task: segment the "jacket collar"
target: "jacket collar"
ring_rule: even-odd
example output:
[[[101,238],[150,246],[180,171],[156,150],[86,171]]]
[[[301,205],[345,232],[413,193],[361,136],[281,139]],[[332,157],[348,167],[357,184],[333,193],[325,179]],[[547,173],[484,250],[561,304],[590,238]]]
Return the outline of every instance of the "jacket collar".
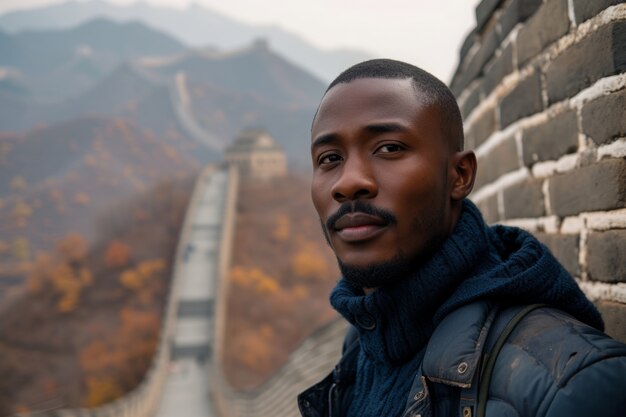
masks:
[[[479,362],[491,327],[498,310],[490,301],[480,301],[463,306],[452,312],[441,321],[436,328],[427,346],[422,366],[422,372],[430,381],[466,388],[470,387],[475,375],[480,366]]]

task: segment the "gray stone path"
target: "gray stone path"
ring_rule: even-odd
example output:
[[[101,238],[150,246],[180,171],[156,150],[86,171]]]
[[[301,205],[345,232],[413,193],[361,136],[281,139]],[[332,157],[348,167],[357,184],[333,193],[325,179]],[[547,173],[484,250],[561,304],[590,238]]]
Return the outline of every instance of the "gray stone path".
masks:
[[[217,275],[218,253],[228,180],[226,171],[219,170],[206,175],[202,180],[202,197],[196,201],[197,207],[189,213],[196,213],[187,225],[190,229],[187,234],[188,242],[182,242],[183,248],[181,255],[182,266],[179,270],[181,282],[179,297],[179,306],[175,333],[172,343],[172,359],[170,363],[170,372],[156,417],[211,417],[215,415],[209,399],[209,366],[212,343],[214,320],[213,310]]]

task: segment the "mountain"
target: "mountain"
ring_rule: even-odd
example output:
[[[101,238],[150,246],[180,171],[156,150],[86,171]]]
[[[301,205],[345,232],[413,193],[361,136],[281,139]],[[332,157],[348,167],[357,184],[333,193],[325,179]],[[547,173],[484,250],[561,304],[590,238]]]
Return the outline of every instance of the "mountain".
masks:
[[[22,76],[27,77],[29,90],[41,98],[54,99],[71,96],[85,90],[107,74],[120,63],[146,56],[164,56],[182,52],[185,48],[179,41],[137,22],[119,23],[99,18],[66,30],[50,29],[46,30],[26,31],[12,35],[0,32],[0,66],[19,72]]]
[[[141,130],[124,120],[91,116],[79,118],[56,125],[37,128],[21,134],[9,133],[0,133],[0,194],[2,201],[0,208],[0,228],[3,232],[3,239],[9,241],[23,235],[30,241],[32,250],[49,246],[50,242],[70,229],[90,238],[93,234],[93,226],[99,216],[105,214],[108,208],[157,184],[160,180],[190,173],[199,165],[192,160],[180,153],[164,139]]]
[[[287,151],[292,166],[305,166],[308,162],[308,141],[310,124],[318,102],[324,90],[324,85],[317,79],[272,51],[264,42],[257,42],[251,46],[227,53],[195,50],[176,55],[170,59],[141,59],[122,64],[84,93],[68,99],[50,104],[40,103],[32,98],[0,91],[0,127],[4,130],[24,130],[39,124],[54,124],[88,114],[122,118],[133,124],[168,140],[170,145],[183,154],[204,162],[218,159],[223,148],[245,127],[264,126]]]
[[[266,42],[258,41],[251,46],[237,51],[226,53],[205,53],[193,51],[173,61],[144,67],[154,72],[172,77],[181,72],[194,81],[212,84],[226,90],[236,93],[250,93],[266,101],[284,105],[314,106],[319,102],[325,87],[320,81],[271,50]]]
[[[162,138],[142,131],[124,120],[98,117],[83,117],[56,125],[37,128],[24,133],[0,133],[0,376],[0,416],[16,415],[25,410],[35,411],[98,406],[134,389],[142,380],[151,362],[158,340],[160,320],[167,293],[183,218],[199,168],[198,164],[180,154]],[[89,381],[104,379],[113,390],[103,390]]]
[[[0,16],[0,28],[13,33],[21,30],[30,29],[69,28],[99,16],[121,21],[138,20],[152,27],[163,31],[193,47],[204,47],[212,45],[225,50],[242,47],[260,38],[267,39],[276,51],[327,82],[351,64],[370,58],[370,55],[362,51],[347,49],[327,51],[316,48],[298,36],[275,26],[252,25],[243,23],[196,4],[182,10],[152,6],[142,1],[129,6],[118,6],[102,1],[80,2],[74,0],[63,3],[37,9],[10,12]]]
[[[0,35],[0,65],[16,68],[29,74],[40,74],[66,64],[77,56],[95,56],[102,55],[104,59],[120,61],[153,55],[159,56],[168,55],[183,51],[185,47],[178,41],[164,34],[137,22],[119,23],[101,18],[97,18],[68,30],[48,29],[23,31],[13,35],[4,34]]]

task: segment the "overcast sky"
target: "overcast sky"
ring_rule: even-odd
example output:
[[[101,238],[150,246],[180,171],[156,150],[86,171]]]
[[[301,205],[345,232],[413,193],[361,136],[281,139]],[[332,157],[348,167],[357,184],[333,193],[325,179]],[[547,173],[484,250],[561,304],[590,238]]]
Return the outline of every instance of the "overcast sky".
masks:
[[[475,24],[474,9],[479,0],[303,0],[297,1],[275,0],[196,0],[195,2],[229,16],[249,23],[277,25],[299,35],[316,46],[327,49],[346,47],[357,48],[368,52],[375,56],[386,57],[408,61],[429,71],[448,82],[457,64],[459,48],[466,35]],[[0,0],[0,13],[20,8],[27,8],[62,2],[62,0]],[[188,0],[145,0],[153,4],[171,7],[183,8],[192,3]],[[136,0],[108,0],[118,4],[131,4]]]

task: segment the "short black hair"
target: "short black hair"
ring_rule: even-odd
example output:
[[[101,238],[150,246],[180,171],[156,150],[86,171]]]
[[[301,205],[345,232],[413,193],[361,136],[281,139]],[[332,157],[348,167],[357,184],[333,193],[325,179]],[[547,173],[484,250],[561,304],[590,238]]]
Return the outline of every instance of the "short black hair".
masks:
[[[348,83],[356,79],[367,78],[402,79],[411,78],[415,89],[421,100],[426,100],[427,104],[439,107],[441,116],[441,122],[444,135],[449,139],[452,149],[459,151],[463,149],[464,138],[462,117],[455,97],[448,87],[440,80],[426,71],[414,65],[400,61],[388,59],[373,59],[356,64],[345,70],[330,83],[325,94],[339,83]]]

